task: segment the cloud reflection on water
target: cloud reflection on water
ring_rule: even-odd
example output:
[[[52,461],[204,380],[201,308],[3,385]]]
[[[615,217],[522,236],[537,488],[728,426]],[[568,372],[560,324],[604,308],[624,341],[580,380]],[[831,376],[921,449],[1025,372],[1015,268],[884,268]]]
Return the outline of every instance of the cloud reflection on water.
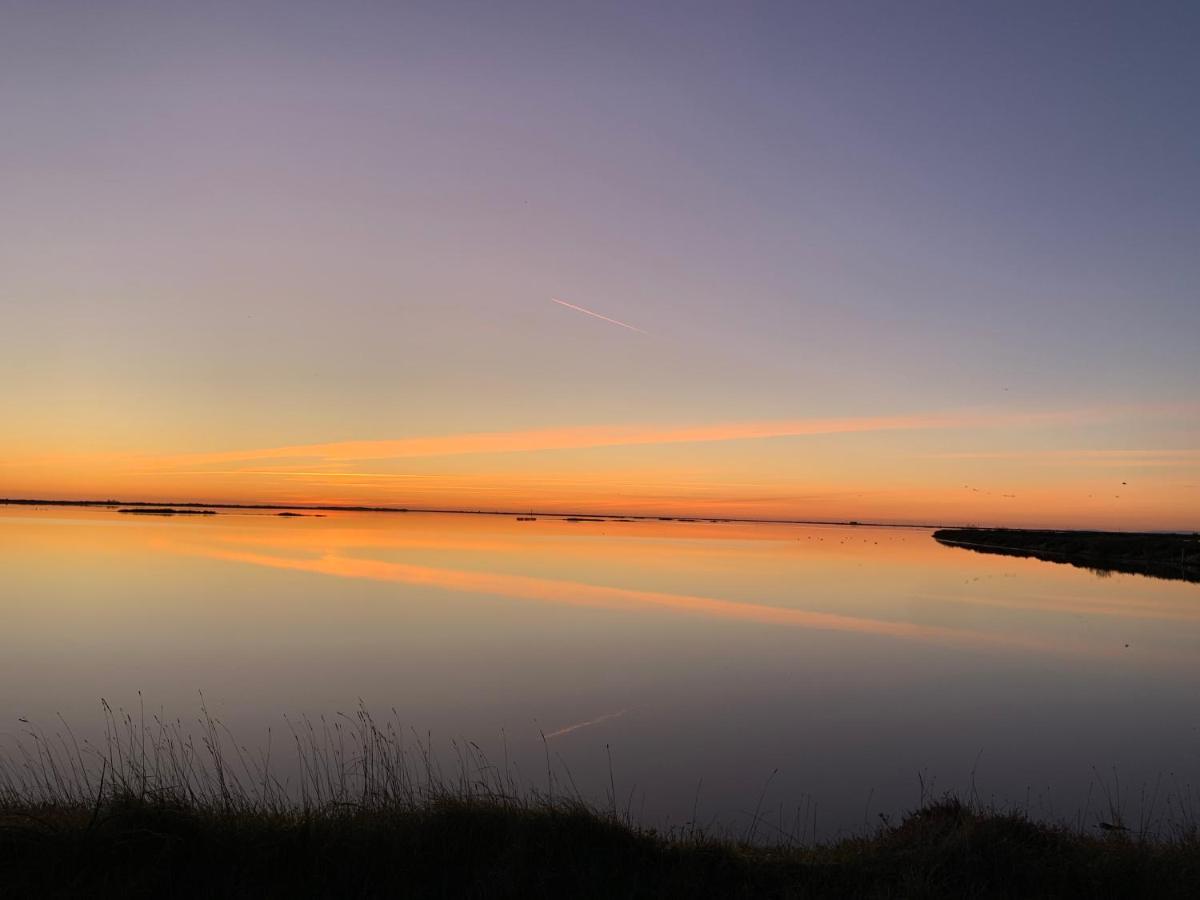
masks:
[[[590,584],[571,580],[493,572],[464,570],[328,554],[305,558],[175,543],[175,550],[233,562],[346,578],[402,583],[468,593],[570,605],[632,611],[660,609],[753,623],[882,636],[954,645],[1074,655],[1111,655],[1111,651],[1077,642],[1044,639],[1026,635],[854,616],[693,595]]]

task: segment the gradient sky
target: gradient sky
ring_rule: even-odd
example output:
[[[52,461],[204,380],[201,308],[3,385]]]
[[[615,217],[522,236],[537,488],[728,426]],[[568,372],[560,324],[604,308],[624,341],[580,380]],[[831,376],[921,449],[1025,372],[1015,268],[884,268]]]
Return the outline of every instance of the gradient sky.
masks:
[[[297,502],[1146,528],[1200,528],[1200,7],[1190,3],[340,3],[0,2],[0,496]]]

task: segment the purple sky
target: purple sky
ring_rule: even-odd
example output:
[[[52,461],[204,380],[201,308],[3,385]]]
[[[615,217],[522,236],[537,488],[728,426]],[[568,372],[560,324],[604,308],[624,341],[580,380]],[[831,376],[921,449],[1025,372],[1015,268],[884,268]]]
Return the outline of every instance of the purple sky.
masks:
[[[760,478],[751,494],[799,514],[813,491],[880,486],[891,473],[911,491],[953,489],[986,476],[999,491],[1054,483],[1061,473],[1013,466],[1012,454],[1183,453],[1135,473],[1154,482],[1134,520],[1179,525],[1200,510],[1197,397],[1200,380],[1200,6],[1187,3],[605,3],[0,3],[0,329],[0,439],[11,462],[0,493],[134,485],[132,469],[116,481],[102,454],[171,454],[486,432],[989,412],[997,416],[1105,410],[1097,420],[1037,429],[961,428],[913,437],[848,435],[837,445],[786,435],[704,448],[545,451],[526,467],[566,472],[562,497],[583,496],[567,475],[603,471],[605,484],[686,468],[705,488],[668,494],[696,504],[733,479]],[[508,490],[518,463],[481,454],[447,474]],[[275,488],[246,474],[192,494],[244,497]],[[551,302],[556,297],[646,332],[622,328]],[[1009,520],[1046,516],[1047,495]],[[57,453],[73,460],[50,472],[34,462]],[[1087,520],[1122,525],[1121,506]],[[1082,480],[1072,505],[1098,486]],[[382,488],[363,480],[355,499]]]

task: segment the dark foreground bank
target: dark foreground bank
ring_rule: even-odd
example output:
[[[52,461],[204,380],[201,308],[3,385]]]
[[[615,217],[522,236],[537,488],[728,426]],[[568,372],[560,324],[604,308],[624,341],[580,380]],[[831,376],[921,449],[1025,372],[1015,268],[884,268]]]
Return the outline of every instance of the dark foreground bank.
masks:
[[[0,813],[0,896],[9,897],[783,897],[806,898],[841,897],[1193,897],[1200,880],[1200,843],[1194,834],[1146,843],[1119,831],[1093,837],[1031,823],[1019,815],[978,811],[951,799],[930,805],[874,835],[815,847],[757,847],[691,834],[670,838],[633,828],[578,804],[443,798],[420,807],[358,808],[351,804],[301,812],[223,809],[118,797],[96,806],[6,806]]]
[[[273,755],[288,754],[294,763],[289,779],[276,775],[270,743],[260,754],[245,749],[203,703],[194,723],[103,705],[105,732],[93,742],[62,724],[54,734],[22,719],[23,734],[0,753],[0,898],[385,898],[729,898],[1194,897],[1200,880],[1200,827],[1190,791],[1171,800],[1168,814],[1146,824],[1147,839],[1111,805],[1103,827],[1068,828],[1030,822],[1023,816],[943,798],[871,833],[818,845],[758,817],[748,836],[683,827],[664,833],[638,826],[617,812],[615,787],[600,810],[548,769],[541,788],[522,781],[507,756],[497,765],[473,742],[451,741],[455,764],[444,771],[432,741],[390,719],[376,720],[365,707],[327,717],[291,719]]]
[[[1140,533],[966,528],[962,529],[939,529],[932,534],[941,543],[978,552],[1037,558],[1105,572],[1122,572],[1171,579],[1200,582],[1200,535]]]

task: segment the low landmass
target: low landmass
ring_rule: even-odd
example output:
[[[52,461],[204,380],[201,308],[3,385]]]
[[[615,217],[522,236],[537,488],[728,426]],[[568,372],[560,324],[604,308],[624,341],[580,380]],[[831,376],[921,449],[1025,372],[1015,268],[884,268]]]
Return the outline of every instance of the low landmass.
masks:
[[[1035,558],[1089,569],[1102,573],[1118,572],[1200,583],[1200,534],[1074,531],[963,528],[936,530],[932,536],[941,543],[977,552]]]
[[[169,516],[178,515],[215,515],[216,511],[208,509],[178,508],[166,507],[132,507],[117,509],[121,513],[132,514]]]
[[[466,509],[456,508],[335,505],[307,504],[226,503],[124,501],[120,500],[0,498],[0,505],[105,508],[169,505],[174,508],[205,507],[213,509],[248,510],[286,510],[342,512],[399,513],[430,513],[464,515],[508,516],[527,515],[523,512],[500,509]],[[536,510],[528,513],[532,518],[563,519],[594,521],[662,521],[797,525],[860,525],[864,527],[896,528],[925,530],[942,527],[936,524],[874,522],[852,522],[828,519],[776,519],[747,517],[714,519],[664,516],[630,513],[609,515]]]
[[[190,508],[200,508],[240,510],[301,510],[404,513],[411,511],[407,508],[378,506],[274,504],[260,503],[235,503],[176,501],[165,503],[161,501],[145,501],[110,499],[56,499],[0,498],[0,505],[101,508],[145,508],[149,507],[172,508],[178,511]],[[432,512],[442,512],[442,510],[425,510]]]

